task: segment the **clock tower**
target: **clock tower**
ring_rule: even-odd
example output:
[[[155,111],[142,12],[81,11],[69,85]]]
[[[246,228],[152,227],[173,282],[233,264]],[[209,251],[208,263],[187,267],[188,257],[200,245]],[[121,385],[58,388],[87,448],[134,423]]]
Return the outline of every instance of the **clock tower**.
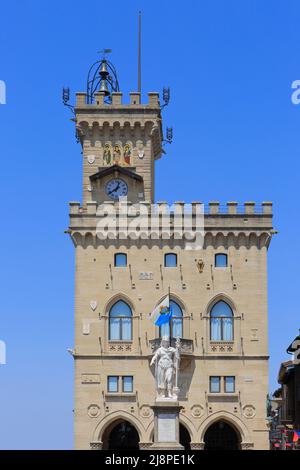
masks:
[[[155,160],[161,157],[162,149],[162,131],[161,110],[158,93],[148,93],[148,104],[142,104],[140,93],[134,92],[124,99],[121,92],[109,90],[108,71],[110,63],[104,59],[97,64],[100,69],[96,74],[95,81],[100,74],[100,91],[93,91],[93,87],[88,88],[87,93],[77,93],[75,110],[77,136],[82,146],[83,160],[83,205],[94,201],[98,204],[107,200],[117,200],[119,196],[126,196],[130,202],[149,201],[154,201],[154,170]]]

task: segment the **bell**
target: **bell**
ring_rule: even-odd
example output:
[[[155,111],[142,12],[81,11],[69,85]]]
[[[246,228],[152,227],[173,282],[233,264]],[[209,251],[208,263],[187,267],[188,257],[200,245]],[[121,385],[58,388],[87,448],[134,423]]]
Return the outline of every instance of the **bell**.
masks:
[[[105,95],[106,96],[110,95],[109,89],[108,88],[106,79],[102,78],[100,82],[100,85],[99,92],[103,92]]]
[[[103,60],[101,66],[100,72],[99,73],[101,77],[102,78],[106,78],[109,74],[108,70],[107,72],[106,62],[107,61]]]
[[[106,96],[110,95],[110,92],[107,85],[107,77],[109,74],[108,70],[107,72],[106,62],[107,61],[103,60],[101,66],[101,68],[99,74],[101,79],[100,82],[100,87],[99,92],[103,92],[105,95]]]

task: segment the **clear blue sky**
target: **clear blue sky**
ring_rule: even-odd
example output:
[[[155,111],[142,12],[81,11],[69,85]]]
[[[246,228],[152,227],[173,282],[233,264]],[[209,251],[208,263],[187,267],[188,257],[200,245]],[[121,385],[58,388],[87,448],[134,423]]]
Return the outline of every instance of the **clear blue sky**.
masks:
[[[118,69],[121,88],[125,94],[136,90],[137,11],[143,10],[143,91],[160,91],[165,84],[171,87],[171,102],[165,113],[165,124],[174,125],[174,141],[166,156],[157,165],[157,200],[164,200],[274,201],[275,221],[279,234],[273,240],[269,253],[270,387],[275,388],[279,363],[287,357],[285,349],[299,330],[299,209],[300,107],[291,104],[291,82],[300,78],[300,51],[299,2],[266,0],[166,1],[65,1],[12,0],[1,4],[0,51],[1,62],[0,77],[7,84],[7,105],[0,105],[1,199],[1,303],[0,336],[7,344],[7,366],[0,366],[0,448],[72,448],[72,386],[73,360],[65,350],[73,345],[73,246],[64,232],[68,224],[68,201],[81,199],[81,163],[80,146],[76,144],[69,112],[61,105],[61,87],[68,84],[73,92],[84,91],[87,70],[101,48],[113,48],[112,60]]]

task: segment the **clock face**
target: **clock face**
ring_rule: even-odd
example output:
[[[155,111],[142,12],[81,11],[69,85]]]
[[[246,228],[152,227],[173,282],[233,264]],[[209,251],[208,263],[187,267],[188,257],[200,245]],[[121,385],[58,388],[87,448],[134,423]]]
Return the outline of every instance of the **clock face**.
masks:
[[[105,189],[107,197],[108,196],[114,200],[118,200],[120,196],[126,196],[128,192],[128,187],[126,183],[126,182],[121,179],[117,178],[114,178],[107,182]]]

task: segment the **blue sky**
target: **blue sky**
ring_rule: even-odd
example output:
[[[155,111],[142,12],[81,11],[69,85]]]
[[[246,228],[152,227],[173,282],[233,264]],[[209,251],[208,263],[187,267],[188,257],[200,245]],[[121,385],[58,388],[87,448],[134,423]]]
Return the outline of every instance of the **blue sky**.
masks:
[[[97,51],[105,47],[113,48],[111,59],[117,68],[122,91],[126,94],[136,90],[137,12],[143,10],[143,91],[160,91],[165,84],[171,86],[171,102],[164,114],[165,123],[174,127],[174,143],[168,149],[168,155],[157,163],[156,200],[255,201],[272,200],[274,204],[274,224],[280,233],[273,239],[269,253],[270,388],[275,389],[279,363],[287,357],[285,350],[300,326],[298,301],[300,252],[299,248],[299,163],[300,107],[291,103],[291,83],[300,77],[300,52],[299,5],[297,1],[252,0],[178,1],[88,1],[65,1],[12,0],[2,3],[0,14],[0,77],[7,85],[7,105],[0,105],[1,201],[1,297],[0,338],[7,343],[7,365],[0,367],[0,449],[23,448],[72,448],[72,386],[73,362],[66,349],[73,346],[73,246],[64,232],[68,224],[68,201],[81,199],[81,163],[80,146],[76,144],[70,113],[61,105],[61,87],[69,84],[72,93],[84,90],[88,68],[97,58]]]

